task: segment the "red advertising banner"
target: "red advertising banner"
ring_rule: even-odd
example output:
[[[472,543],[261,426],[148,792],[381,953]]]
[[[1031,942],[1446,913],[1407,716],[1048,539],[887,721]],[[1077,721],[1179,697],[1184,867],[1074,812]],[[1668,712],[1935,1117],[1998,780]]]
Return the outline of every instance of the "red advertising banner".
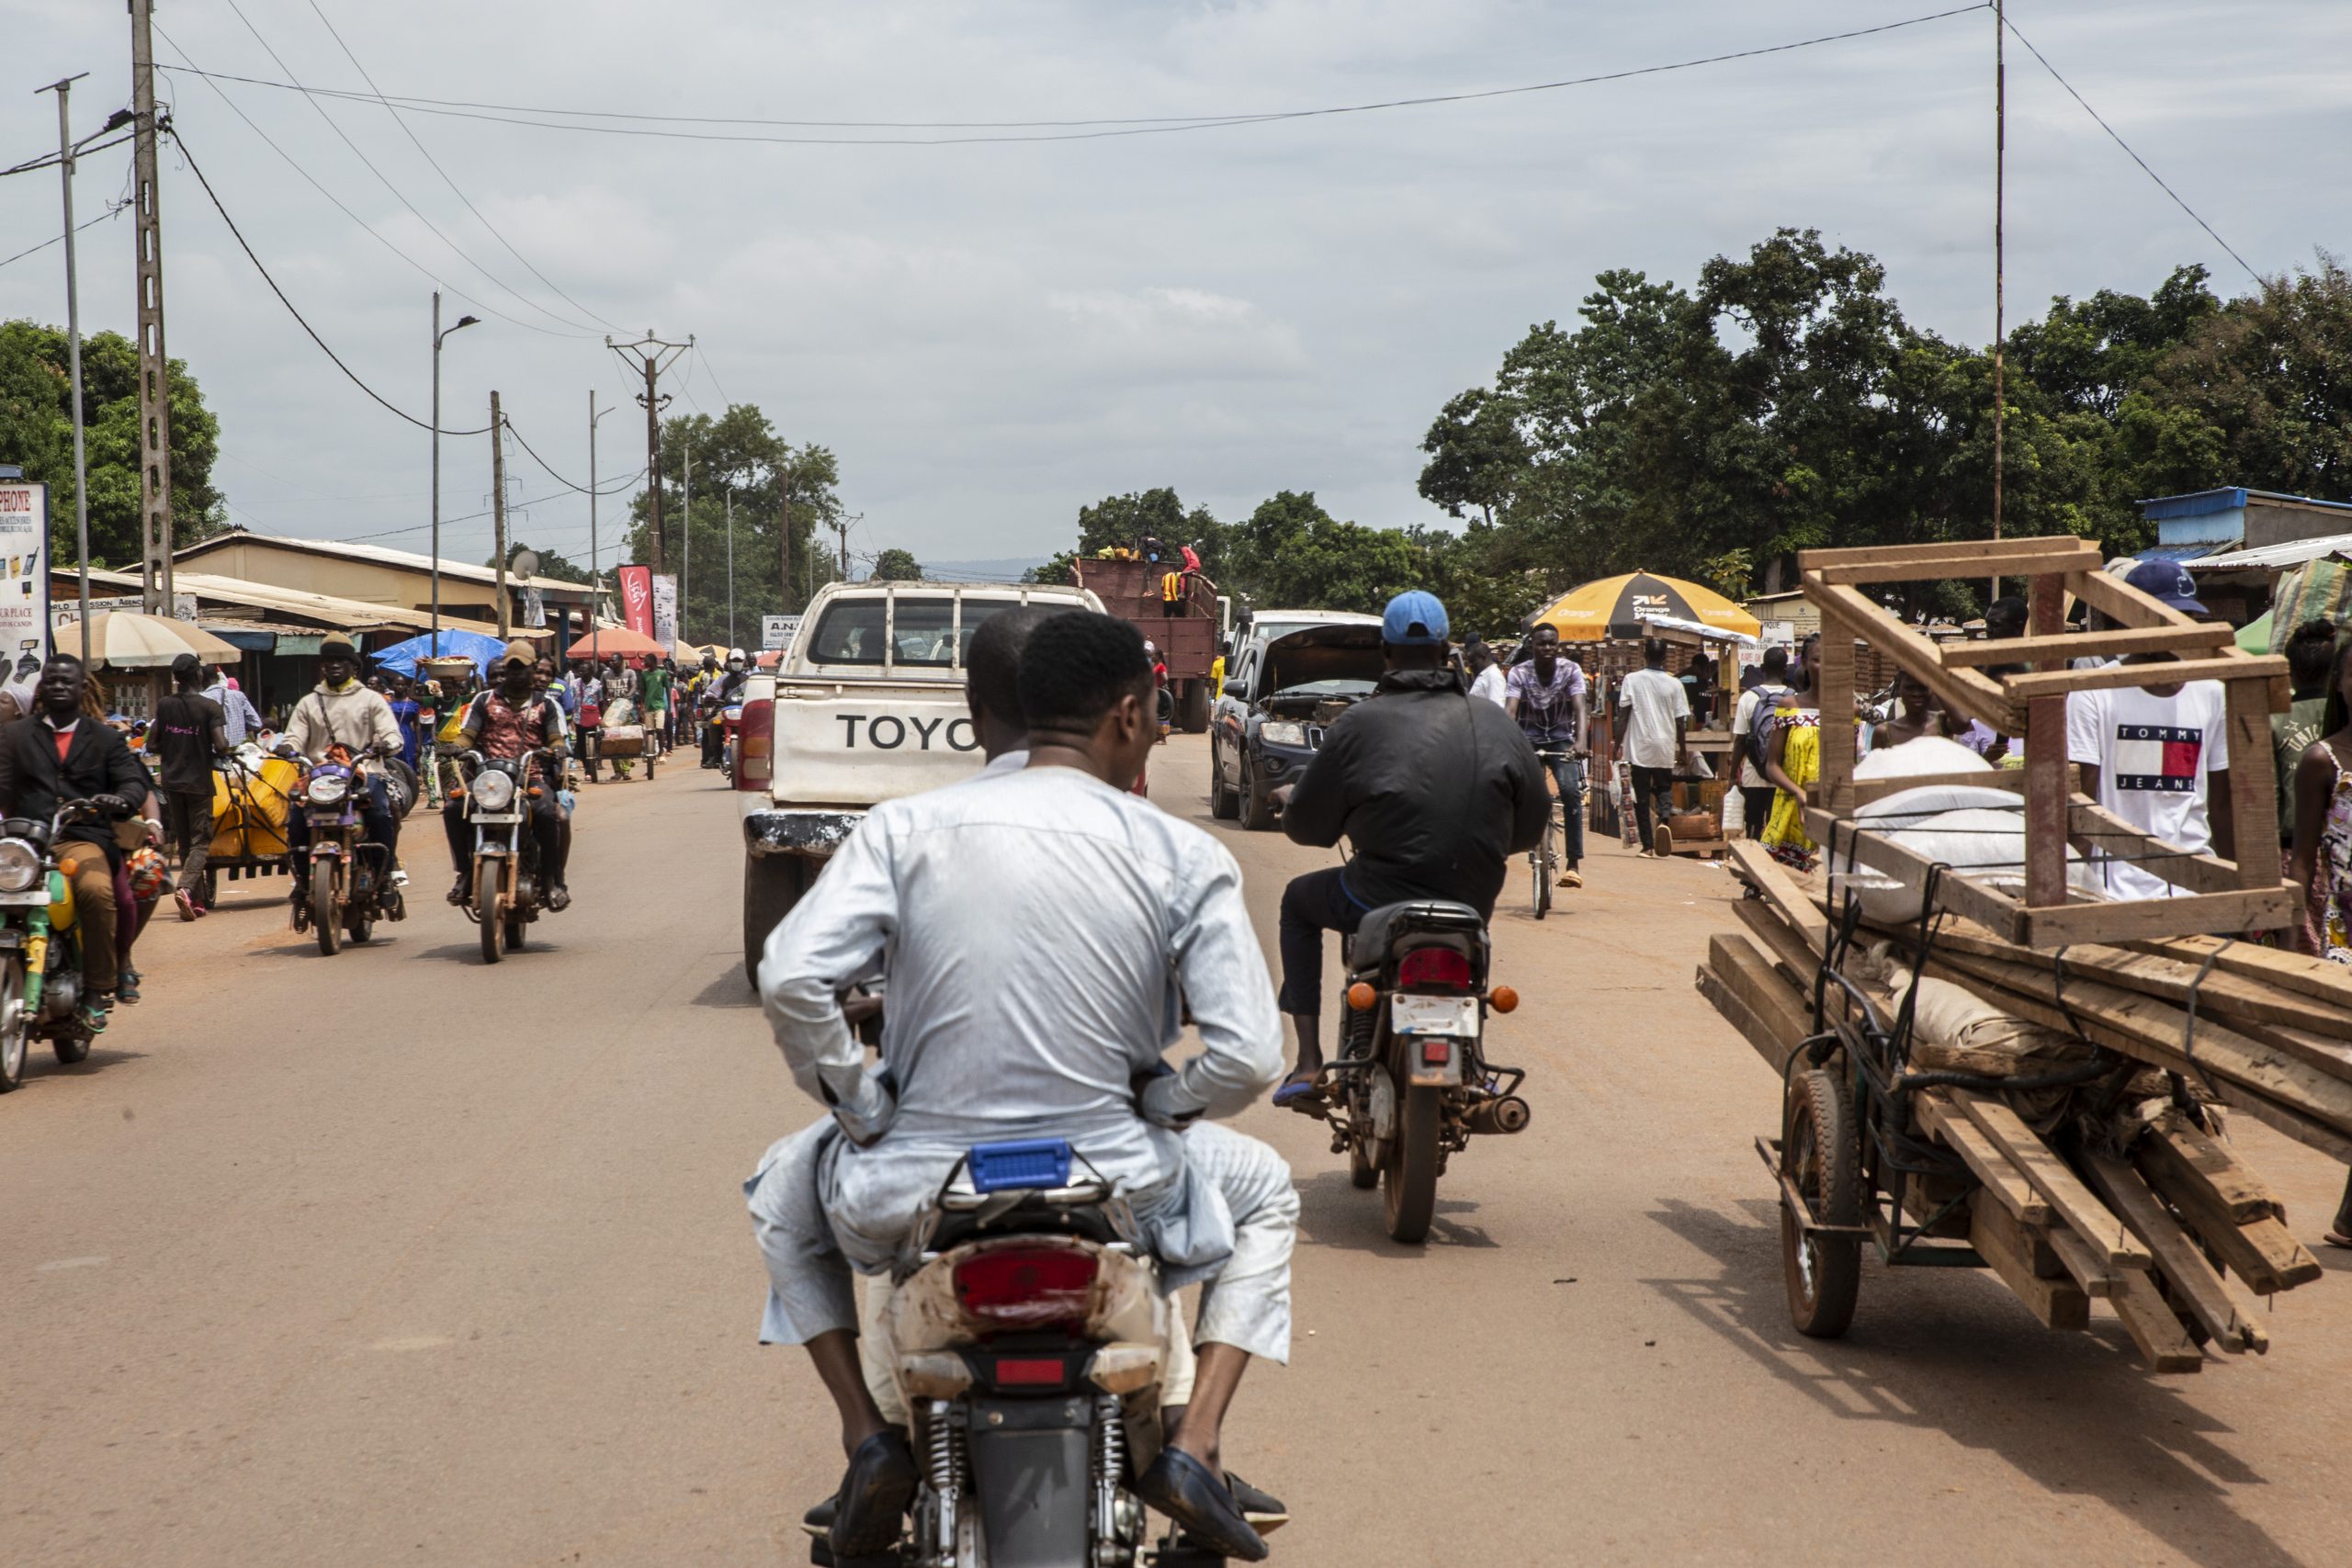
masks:
[[[626,565],[618,568],[616,573],[623,601],[624,621],[627,626],[650,637],[653,635],[652,581],[650,566]]]

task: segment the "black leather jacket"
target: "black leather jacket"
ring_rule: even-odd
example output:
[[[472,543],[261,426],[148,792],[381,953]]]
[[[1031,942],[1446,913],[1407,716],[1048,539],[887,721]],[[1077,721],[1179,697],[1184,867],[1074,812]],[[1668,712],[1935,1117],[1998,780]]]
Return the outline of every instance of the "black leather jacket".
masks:
[[[1330,848],[1344,833],[1354,848],[1344,876],[1349,892],[1369,908],[1416,897],[1449,899],[1470,905],[1487,917],[1507,876],[1507,857],[1533,848],[1540,840],[1549,805],[1544,771],[1528,740],[1499,705],[1468,698],[1451,670],[1387,672],[1374,696],[1351,708],[1327,729],[1324,741],[1283,812],[1285,834],[1299,843]]]

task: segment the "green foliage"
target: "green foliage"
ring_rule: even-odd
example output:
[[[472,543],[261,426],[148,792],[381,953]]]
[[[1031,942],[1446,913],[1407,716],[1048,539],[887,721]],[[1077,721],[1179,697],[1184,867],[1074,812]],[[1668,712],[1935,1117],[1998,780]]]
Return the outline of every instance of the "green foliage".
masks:
[[[1749,550],[1735,547],[1699,564],[1700,581],[1735,602],[1746,600],[1751,592],[1753,564]]]
[[[27,477],[51,486],[52,561],[62,566],[77,560],[69,344],[65,330],[20,320],[0,322],[0,461],[21,466]],[[92,565],[136,566],[141,558],[138,390],[136,346],[119,333],[102,332],[85,337],[82,352],[85,438]],[[173,525],[175,546],[192,543],[226,528],[224,500],[211,483],[220,427],[183,361],[167,363]]]
[[[921,581],[923,575],[922,569],[911,553],[902,548],[892,547],[883,550],[876,556],[871,575],[874,581]]]
[[[662,423],[662,482],[666,570],[683,579],[682,637],[695,643],[755,640],[759,615],[798,612],[817,588],[841,576],[834,525],[842,517],[837,459],[828,448],[812,443],[796,447],[781,438],[756,405],[736,404],[716,418],[701,413],[675,416]],[[628,559],[650,561],[649,497],[641,491],[632,499]],[[789,502],[791,583],[782,583],[783,517]],[[728,561],[730,503],[733,531],[733,636],[729,639]],[[692,462],[691,551],[684,525],[686,468]]]

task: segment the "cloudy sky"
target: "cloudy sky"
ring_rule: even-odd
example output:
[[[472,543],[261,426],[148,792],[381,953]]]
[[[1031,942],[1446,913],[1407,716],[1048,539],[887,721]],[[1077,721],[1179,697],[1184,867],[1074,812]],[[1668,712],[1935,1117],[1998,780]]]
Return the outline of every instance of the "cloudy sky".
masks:
[[[1162,134],[1073,136],[1072,129],[846,129],[739,123],[1093,121],[1266,113],[1537,84],[1791,42],[1941,10],[1936,0],[1656,0],[1647,6],[1527,0],[971,0],[962,3],[546,0],[165,0],[157,58],[241,76],[457,102],[681,118],[509,116],[598,130],[410,112],[179,73],[164,88],[189,146],[255,250],[315,327],[374,389],[421,417],[429,399],[429,296],[486,319],[444,350],[445,425],[481,425],[494,386],[517,429],[567,479],[585,479],[587,393],[625,409],[601,426],[605,481],[642,468],[642,422],[604,336],[696,336],[676,407],[757,402],[789,437],[836,450],[858,551],[901,545],[930,559],[1041,556],[1069,544],[1080,503],[1161,483],[1232,517],[1280,488],[1314,489],[1335,513],[1374,525],[1440,520],[1415,494],[1419,440],[1443,399],[1483,379],[1531,322],[1571,318],[1595,271],[1623,265],[1687,283],[1703,260],[1794,224],[1880,256],[1912,321],[1971,342],[1991,336],[1992,16],[1983,10],[1816,48],[1551,92]],[[2346,246],[2344,192],[2352,188],[2352,6],[2336,0],[2011,0],[2011,19],[2254,267],[2272,273]],[[346,383],[273,299],[175,156],[164,172],[168,333],[223,423],[219,482],[238,522],[270,532],[424,547],[427,440]],[[2175,263],[2204,262],[2225,289],[2247,278],[2013,41],[2009,52],[2009,295],[2013,318],[2059,293],[2153,287]],[[94,130],[129,95],[124,9],[97,0],[5,0],[0,166],[54,145],[54,102],[33,89],[77,70],[76,126]],[[83,235],[84,324],[128,331],[133,298],[130,223],[119,218]],[[588,505],[515,452],[526,540],[584,558]],[[57,179],[51,171],[0,180],[0,256],[58,231]],[[64,318],[56,248],[0,269],[0,317]],[[480,513],[490,492],[487,438],[444,441],[444,515]],[[75,187],[85,219],[124,192],[128,148],[91,155]],[[446,554],[482,558],[490,524],[450,524]]]

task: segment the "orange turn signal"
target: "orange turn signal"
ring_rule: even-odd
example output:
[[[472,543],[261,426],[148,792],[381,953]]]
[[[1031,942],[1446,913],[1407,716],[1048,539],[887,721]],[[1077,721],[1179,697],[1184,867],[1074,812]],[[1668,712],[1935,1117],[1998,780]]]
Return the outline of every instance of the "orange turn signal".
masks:
[[[534,785],[527,789],[526,794],[529,798],[539,798],[543,796],[543,786]]]
[[[1373,985],[1364,981],[1358,981],[1351,986],[1346,994],[1346,998],[1351,1009],[1357,1011],[1370,1011],[1377,1003],[1377,991]]]
[[[66,859],[60,862],[59,870],[69,882],[78,874],[78,863],[71,859]]]
[[[1494,987],[1489,994],[1488,1002],[1493,1011],[1508,1014],[1515,1010],[1520,999],[1515,989],[1508,986]]]

